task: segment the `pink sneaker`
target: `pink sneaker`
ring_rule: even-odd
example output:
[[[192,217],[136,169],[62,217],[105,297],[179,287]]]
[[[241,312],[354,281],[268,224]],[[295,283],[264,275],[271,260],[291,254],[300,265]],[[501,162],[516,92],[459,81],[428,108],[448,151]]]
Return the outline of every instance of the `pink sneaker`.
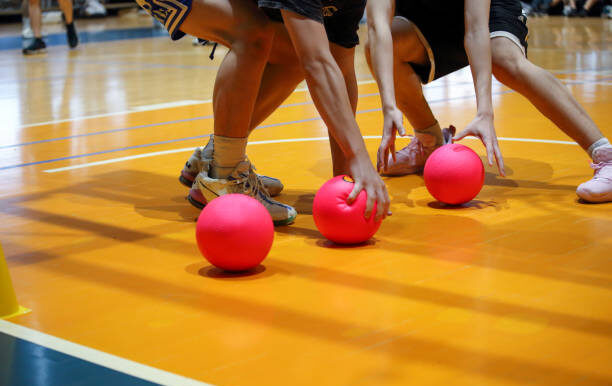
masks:
[[[608,147],[596,150],[593,155],[593,162],[591,166],[595,171],[592,179],[578,186],[576,193],[579,197],[585,201],[593,203],[602,203],[612,201],[612,148]]]
[[[391,154],[389,155],[388,168],[381,173],[385,176],[399,176],[418,173],[422,172],[426,161],[430,154],[440,146],[435,144],[436,140],[433,135],[425,134],[417,134],[406,147],[396,152],[396,161],[394,162]],[[451,126],[442,130],[443,138],[443,144],[452,143],[452,138],[456,132],[455,126]]]

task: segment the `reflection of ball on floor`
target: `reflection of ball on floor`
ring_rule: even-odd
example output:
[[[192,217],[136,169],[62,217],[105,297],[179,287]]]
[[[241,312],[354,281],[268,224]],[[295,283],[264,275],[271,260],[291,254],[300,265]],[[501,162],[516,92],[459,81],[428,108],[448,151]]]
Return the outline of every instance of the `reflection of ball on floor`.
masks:
[[[441,147],[434,151],[427,159],[423,173],[426,187],[432,196],[441,202],[454,205],[462,204],[471,201],[480,191],[483,185],[484,179],[484,168],[482,162],[479,157],[474,151],[467,147],[459,144],[449,144]]]
[[[228,194],[217,198],[208,203],[199,216],[196,227],[196,237],[198,246],[201,252],[210,263],[219,268],[229,271],[244,271],[255,267],[261,263],[267,255],[271,248],[274,236],[274,227],[270,214],[261,203],[251,197],[241,194]]]
[[[353,180],[346,176],[338,176],[324,183],[316,194],[313,203],[313,217],[316,225],[323,236],[336,243],[343,244],[355,244],[367,241],[376,233],[381,224],[382,220],[377,222],[373,219],[377,208],[375,204],[372,216],[366,220],[364,214],[366,206],[367,196],[366,191],[361,191],[352,205],[348,205],[346,201],[354,186]]]

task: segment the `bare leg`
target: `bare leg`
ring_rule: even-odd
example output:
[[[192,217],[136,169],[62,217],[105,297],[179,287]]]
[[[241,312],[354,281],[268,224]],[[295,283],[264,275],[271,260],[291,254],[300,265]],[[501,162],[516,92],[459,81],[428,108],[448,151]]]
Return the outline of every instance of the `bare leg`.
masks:
[[[601,132],[587,113],[573,97],[565,86],[549,72],[535,65],[526,59],[521,50],[509,39],[502,37],[492,38],[493,73],[498,80],[523,95],[544,115],[548,118],[564,132],[578,143],[583,149],[587,150],[589,146],[603,137]]]
[[[65,18],[66,24],[71,24],[73,21],[73,5],[72,0],[58,0],[59,2],[60,9],[61,9],[63,13]]]
[[[415,132],[415,137],[407,146],[390,155],[382,174],[397,176],[418,173],[423,169],[427,157],[438,147],[444,143],[443,133],[423,94],[420,78],[413,69],[412,65],[426,66],[429,62],[425,47],[419,38],[418,31],[413,23],[403,18],[395,17],[392,26],[394,53],[394,76],[396,103],[398,107],[407,118]],[[366,57],[371,68],[369,57],[369,47],[366,47]]]
[[[260,86],[262,76],[272,43],[273,32],[266,17],[253,2],[238,0],[198,0],[193,3],[193,7],[188,17],[182,25],[181,30],[186,33],[219,42],[231,48],[222,63],[218,72],[213,93],[214,125],[215,135],[234,138],[244,138],[248,136],[254,106]]]
[[[281,23],[274,23],[273,28],[276,30],[273,45],[271,50],[269,60],[265,67],[256,101],[250,126],[251,131],[255,128],[275,111],[291,94],[297,86],[304,78],[302,70],[286,30]]]
[[[347,90],[353,114],[357,113],[358,93],[357,82],[354,67],[354,48],[348,49],[335,44],[330,44],[331,52],[339,66],[342,72]],[[333,175],[336,176],[350,173],[345,155],[340,146],[333,136],[329,132],[330,147],[333,169]]]
[[[411,63],[424,65],[428,63],[428,60],[425,48],[419,39],[414,24],[402,18],[394,18],[392,25],[392,30],[394,46],[394,73],[395,89],[397,106],[407,118],[413,128],[420,129],[429,127],[437,122],[423,94],[420,77],[413,70]],[[371,70],[370,49],[366,44],[366,57]]]
[[[40,0],[29,0],[29,13],[30,17],[31,25],[35,38],[42,38],[42,30],[41,32],[42,24],[41,15]]]

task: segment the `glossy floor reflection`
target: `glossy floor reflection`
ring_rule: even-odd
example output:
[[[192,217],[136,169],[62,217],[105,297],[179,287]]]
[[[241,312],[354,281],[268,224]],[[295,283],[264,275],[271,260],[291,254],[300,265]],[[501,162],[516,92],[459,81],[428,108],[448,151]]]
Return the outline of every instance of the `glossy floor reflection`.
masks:
[[[187,40],[172,43],[164,37],[82,45],[76,52],[54,45],[46,56],[25,59],[18,51],[2,51],[0,78],[4,129],[0,131],[0,238],[20,302],[33,312],[11,319],[12,323],[179,375],[218,385],[355,385],[390,384],[519,385],[612,384],[612,261],[612,205],[585,205],[577,201],[574,188],[592,175],[586,154],[518,94],[494,81],[495,123],[508,170],[506,179],[487,167],[484,188],[475,200],[459,208],[440,205],[429,196],[420,175],[385,179],[392,197],[392,214],[371,242],[347,249],[330,244],[317,232],[310,212],[315,191],[332,175],[326,130],[306,91],[299,89],[252,135],[247,154],[261,173],[281,178],[286,188],[278,199],[299,209],[294,225],[276,228],[275,243],[263,266],[251,275],[223,275],[201,258],[193,237],[197,212],[185,199],[187,191],[177,180],[189,153],[212,132],[211,89],[223,50],[210,62],[209,48],[195,47]],[[557,74],[608,136],[612,137],[610,113],[612,102],[612,21],[603,20],[550,18],[531,20],[530,60]],[[463,70],[427,86],[425,93],[441,123],[462,127],[472,120],[476,105],[469,71]],[[357,65],[360,97],[357,118],[373,159],[382,125],[379,97],[359,48]],[[143,28],[151,20],[127,14],[134,27]],[[484,156],[480,142],[469,139],[462,142]]]

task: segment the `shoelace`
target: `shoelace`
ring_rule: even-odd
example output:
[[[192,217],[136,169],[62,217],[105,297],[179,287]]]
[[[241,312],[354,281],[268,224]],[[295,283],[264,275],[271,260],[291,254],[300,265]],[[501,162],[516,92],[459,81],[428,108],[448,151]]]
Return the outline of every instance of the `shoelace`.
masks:
[[[238,178],[234,179],[236,184],[242,184],[242,193],[252,197],[256,197],[261,192],[265,197],[270,198],[269,194],[267,190],[261,181],[259,177],[254,171],[251,165],[247,173],[241,173]]]
[[[591,167],[595,170],[595,173],[593,179],[595,179],[608,180],[612,182],[612,178],[608,177],[600,176],[599,174],[602,169],[607,166],[612,167],[612,161],[607,161],[605,162],[595,163],[591,163]]]

